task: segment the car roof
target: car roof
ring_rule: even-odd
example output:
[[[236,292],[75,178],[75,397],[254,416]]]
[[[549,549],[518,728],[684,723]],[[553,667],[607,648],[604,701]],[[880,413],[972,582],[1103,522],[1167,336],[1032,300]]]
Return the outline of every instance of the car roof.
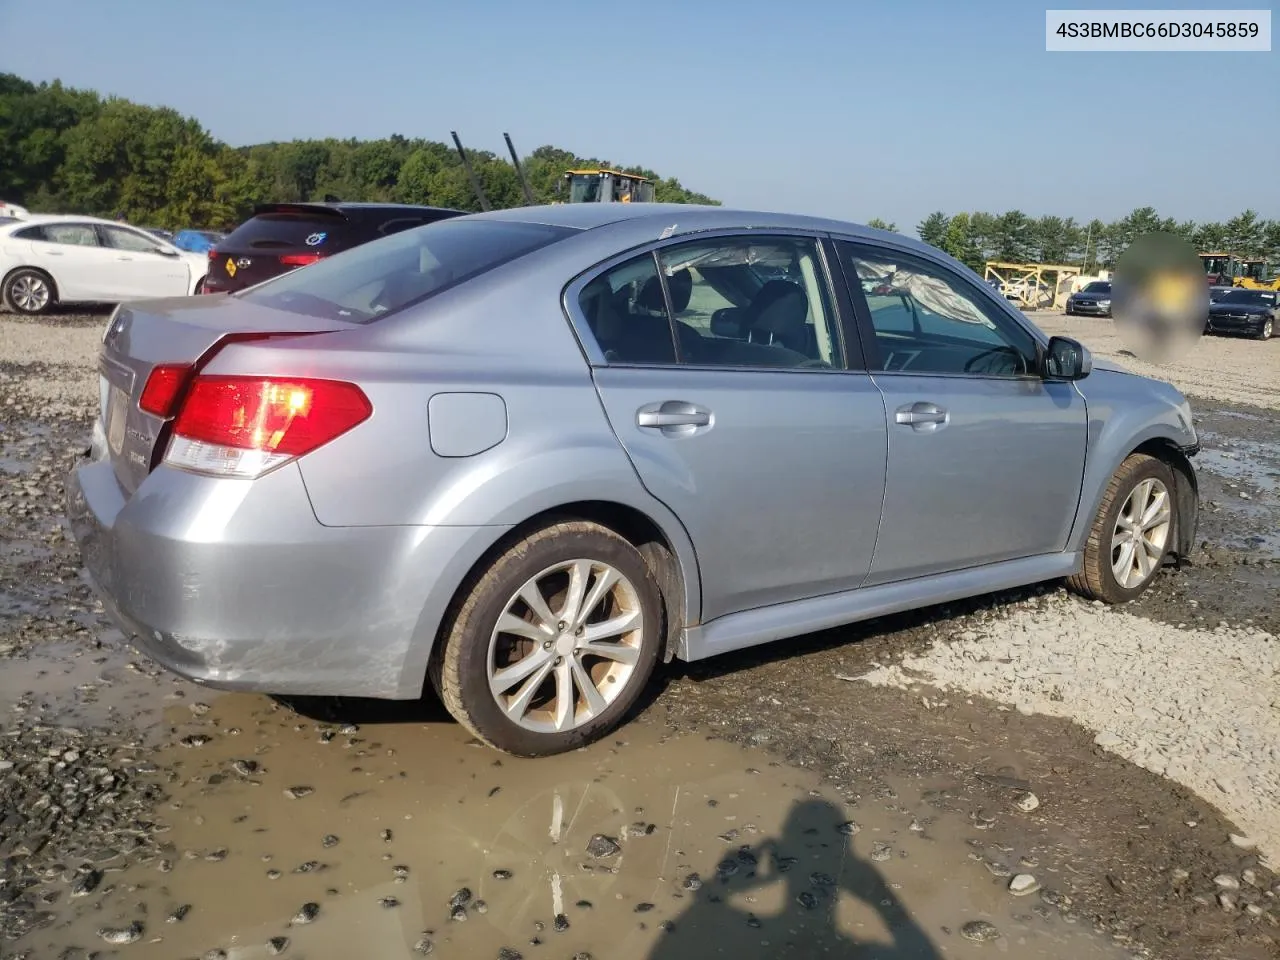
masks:
[[[142,230],[149,229],[135,224],[123,223],[87,215],[34,213],[18,222],[26,224],[69,222],[87,223],[131,227]]]
[[[309,210],[366,213],[424,212],[424,211],[460,214],[466,212],[450,208],[425,205],[382,202],[306,201],[287,201],[266,203],[256,205],[252,215],[256,216],[264,213],[296,211],[301,212]]]
[[[813,216],[708,205],[664,203],[576,203],[509,208],[470,215],[458,219],[520,221],[585,230],[618,225],[628,234],[635,232],[640,243],[646,234],[673,236],[718,229],[777,229],[839,234],[855,238],[888,241],[902,248],[938,256],[938,250],[908,236],[851,222]]]

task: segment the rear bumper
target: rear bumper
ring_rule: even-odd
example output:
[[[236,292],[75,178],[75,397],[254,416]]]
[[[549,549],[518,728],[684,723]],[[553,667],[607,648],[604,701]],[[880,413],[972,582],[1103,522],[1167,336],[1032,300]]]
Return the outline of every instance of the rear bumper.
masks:
[[[252,482],[206,478],[162,467],[150,474],[132,497],[126,499],[109,461],[86,457],[66,477],[67,514],[89,576],[110,615],[138,649],[173,672],[211,687],[272,693],[410,699],[420,696],[432,643],[454,589],[503,528],[433,527],[334,528],[321,526],[313,514],[296,463]]]

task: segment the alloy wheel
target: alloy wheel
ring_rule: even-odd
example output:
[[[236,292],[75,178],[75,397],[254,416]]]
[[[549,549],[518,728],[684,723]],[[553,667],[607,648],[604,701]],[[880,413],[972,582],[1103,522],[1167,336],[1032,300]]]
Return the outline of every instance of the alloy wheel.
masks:
[[[1169,490],[1160,479],[1149,477],[1140,481],[1130,493],[1121,509],[1114,528],[1111,545],[1112,569],[1118,583],[1125,589],[1132,589],[1141,585],[1153,575],[1165,556],[1172,526],[1172,505]]]
[[[527,580],[507,602],[490,637],[487,657],[490,693],[508,719],[526,730],[541,733],[560,733],[575,729],[600,716],[627,686],[639,663],[646,624],[637,588],[623,573],[605,562],[582,558],[556,563]]]
[[[23,274],[15,279],[10,288],[10,297],[13,304],[20,311],[26,313],[36,313],[44,309],[49,302],[51,293],[48,283],[36,274]]]

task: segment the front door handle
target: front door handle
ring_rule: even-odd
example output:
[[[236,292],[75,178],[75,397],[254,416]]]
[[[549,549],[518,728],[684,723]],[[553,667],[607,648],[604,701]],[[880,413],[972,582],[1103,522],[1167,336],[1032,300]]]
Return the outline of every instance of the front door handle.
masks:
[[[664,434],[681,436],[686,435],[711,424],[711,411],[693,404],[681,401],[664,401],[643,406],[637,411],[636,422],[640,428],[660,429]]]
[[[916,429],[935,429],[944,425],[949,422],[949,415],[948,411],[934,403],[922,401],[917,402],[897,408],[895,412],[895,423],[909,425]]]

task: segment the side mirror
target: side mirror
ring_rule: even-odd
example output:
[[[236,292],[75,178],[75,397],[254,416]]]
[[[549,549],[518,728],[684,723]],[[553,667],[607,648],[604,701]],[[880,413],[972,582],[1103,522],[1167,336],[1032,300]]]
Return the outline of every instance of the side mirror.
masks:
[[[1046,380],[1075,381],[1088,376],[1092,368],[1091,354],[1081,343],[1069,337],[1053,336],[1043,352],[1041,374]]]

